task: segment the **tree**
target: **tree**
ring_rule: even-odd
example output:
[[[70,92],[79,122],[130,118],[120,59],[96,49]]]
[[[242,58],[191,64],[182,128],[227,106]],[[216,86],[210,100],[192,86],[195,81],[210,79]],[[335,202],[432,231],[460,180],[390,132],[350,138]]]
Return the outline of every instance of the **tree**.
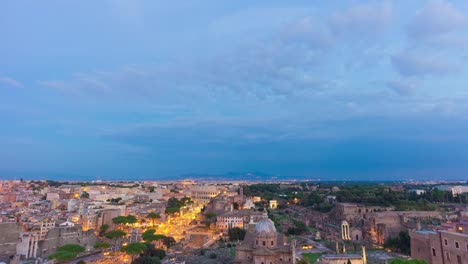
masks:
[[[127,218],[124,216],[118,216],[114,218],[112,218],[112,222],[115,224],[118,224],[120,229],[122,229],[123,225],[127,223]]]
[[[137,223],[137,219],[136,217],[132,215],[127,215],[129,216],[119,216],[112,219],[112,220],[114,224],[119,224],[120,228],[121,230],[123,226],[123,225],[128,224],[132,224]]]
[[[137,219],[134,215],[130,215],[126,216],[126,221],[127,219],[126,223],[131,224],[137,223],[138,220]]]
[[[155,248],[155,246],[154,245],[150,243],[146,243],[147,248],[142,254],[142,256],[156,257],[160,259],[162,259],[166,256],[166,252],[164,250]]]
[[[89,193],[88,193],[85,191],[83,191],[81,195],[81,198],[89,198],[90,197]]]
[[[239,204],[236,202],[234,202],[233,205],[233,209],[235,210],[239,210]]]
[[[176,244],[176,242],[174,238],[173,237],[165,236],[162,241],[163,241],[163,244],[168,248],[169,248]]]
[[[81,260],[76,263],[78,264],[85,264],[87,263],[83,260]]]
[[[95,249],[106,249],[110,247],[111,245],[105,242],[97,242],[94,246]]]
[[[133,264],[160,264],[161,262],[159,258],[158,257],[142,256],[140,257],[135,259],[132,263]]]
[[[107,231],[109,229],[109,225],[108,224],[104,224],[100,227],[99,236],[103,236]]]
[[[404,254],[409,255],[411,254],[411,240],[408,231],[401,231],[398,236],[399,237],[391,237],[386,240],[384,244],[384,247],[390,249],[395,250]]]
[[[60,262],[64,262],[69,261],[77,257],[78,254],[85,251],[85,248],[79,245],[75,244],[65,244],[57,249],[55,253],[51,254],[48,258],[51,259],[55,259]]]
[[[149,188],[149,192],[152,193],[154,192],[155,188],[154,186],[150,186]]]
[[[245,236],[246,232],[247,231],[238,227],[234,227],[236,228],[232,228],[228,229],[228,236],[230,241],[234,241],[243,240]]]
[[[309,264],[309,261],[307,259],[303,258],[299,260],[295,263],[300,264]]]
[[[165,209],[165,213],[169,215],[173,215],[179,212],[180,209],[176,207],[169,207]]]
[[[135,255],[138,255],[144,252],[147,248],[146,244],[144,243],[134,242],[136,243],[131,243],[125,246],[121,247],[121,251],[131,256],[133,262],[133,260]]]
[[[114,246],[117,246],[117,241],[121,238],[125,236],[126,236],[126,232],[125,232],[121,230],[114,230],[109,232],[104,236],[109,239],[113,239],[114,241]]]
[[[161,218],[160,214],[153,212],[152,212],[148,214],[147,217],[148,218],[152,220],[152,226],[154,226],[154,224],[155,220]]]
[[[205,217],[210,220],[211,220],[217,216],[216,213],[212,212],[210,212],[206,214]]]
[[[142,234],[142,239],[146,241],[150,242],[155,240],[155,230],[153,229],[149,229],[145,231]]]

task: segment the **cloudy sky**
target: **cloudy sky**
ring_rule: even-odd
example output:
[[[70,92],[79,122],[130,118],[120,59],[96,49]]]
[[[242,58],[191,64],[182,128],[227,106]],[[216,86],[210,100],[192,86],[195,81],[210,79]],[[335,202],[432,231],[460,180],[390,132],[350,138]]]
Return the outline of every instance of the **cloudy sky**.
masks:
[[[207,174],[259,171],[274,175],[328,179],[466,179],[468,174],[468,7],[467,1],[430,0],[426,1],[294,1],[213,0],[155,1],[19,1],[0,1],[0,177],[22,176],[51,177],[55,175],[112,178],[160,178],[190,173]]]

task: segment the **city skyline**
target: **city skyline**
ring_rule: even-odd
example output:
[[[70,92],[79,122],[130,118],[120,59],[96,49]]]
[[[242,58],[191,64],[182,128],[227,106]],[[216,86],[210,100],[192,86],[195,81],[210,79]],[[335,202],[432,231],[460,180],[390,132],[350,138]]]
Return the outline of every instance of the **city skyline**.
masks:
[[[468,5],[463,1],[427,1],[254,1],[186,1],[175,3],[159,1],[92,1],[43,3],[14,1],[0,3],[0,117],[0,177],[50,178],[77,175],[91,179],[155,179],[190,174],[222,175],[231,172],[261,172],[272,175],[320,179],[374,180],[403,179],[466,179],[468,162],[468,128],[466,120],[468,97],[468,48]]]

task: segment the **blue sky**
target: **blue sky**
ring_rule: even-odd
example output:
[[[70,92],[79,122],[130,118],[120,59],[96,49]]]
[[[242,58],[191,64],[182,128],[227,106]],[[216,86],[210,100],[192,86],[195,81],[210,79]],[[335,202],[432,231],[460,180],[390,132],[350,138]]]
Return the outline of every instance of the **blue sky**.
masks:
[[[464,1],[431,0],[427,1],[214,1],[130,1],[111,0],[107,1],[1,1],[0,9],[0,176],[20,175],[43,177],[80,175],[92,178],[159,178],[189,173],[210,174],[257,171],[277,175],[327,179],[466,179],[468,166],[468,4]]]

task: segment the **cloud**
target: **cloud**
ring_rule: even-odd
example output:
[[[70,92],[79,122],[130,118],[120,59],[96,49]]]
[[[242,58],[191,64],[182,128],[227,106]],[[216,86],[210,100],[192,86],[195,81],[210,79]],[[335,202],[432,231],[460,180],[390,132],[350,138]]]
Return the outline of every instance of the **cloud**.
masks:
[[[466,19],[464,14],[450,3],[442,0],[431,0],[420,10],[417,13],[415,17],[408,26],[407,30],[410,37],[419,38],[425,38],[448,33],[464,27],[466,23]]]
[[[399,54],[392,56],[391,60],[392,64],[396,69],[399,73],[405,76],[413,76],[444,75],[455,72],[459,69],[459,66],[455,64],[450,62],[444,57],[438,56],[424,55],[418,54],[411,52],[406,51]]]
[[[5,77],[0,77],[0,83],[2,83],[6,85],[18,88],[22,88],[23,86],[23,84],[22,84],[16,80],[8,77],[3,76]]]
[[[348,34],[365,33],[369,33],[373,34],[380,33],[388,28],[391,24],[393,17],[393,5],[391,1],[383,1],[377,4],[372,3],[366,4],[358,4],[344,11],[334,14],[330,19],[329,23],[333,32],[341,34],[344,33]],[[360,34],[359,37],[363,37]]]
[[[331,47],[334,43],[334,41],[327,27],[323,25],[320,21],[311,16],[307,16],[297,20],[296,20],[286,25],[282,32],[282,36],[285,40],[290,41],[304,42],[314,48],[319,48],[319,49]]]
[[[389,88],[398,94],[404,96],[410,95],[414,93],[418,86],[415,81],[406,79],[403,79],[399,80],[395,80],[387,81],[386,84]]]

